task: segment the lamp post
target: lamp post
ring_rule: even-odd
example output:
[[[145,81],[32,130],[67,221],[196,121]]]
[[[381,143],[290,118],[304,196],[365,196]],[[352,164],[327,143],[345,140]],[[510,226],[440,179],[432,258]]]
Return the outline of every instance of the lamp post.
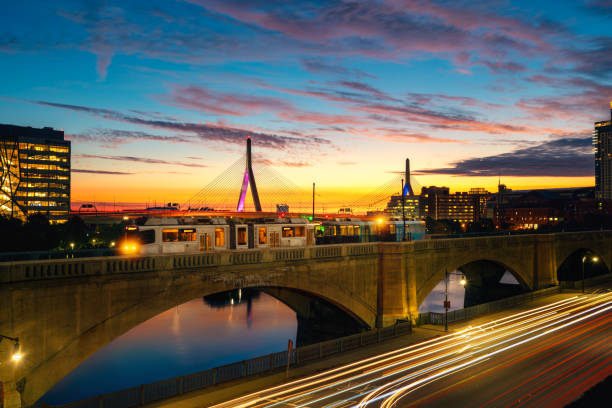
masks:
[[[20,352],[19,338],[17,337],[14,338],[0,334],[0,342],[4,339],[6,339],[14,342],[14,346],[13,351],[11,358],[16,362],[18,362],[22,357],[21,350]]]
[[[463,287],[464,286],[466,285],[467,281],[464,274],[455,272],[451,272],[449,273],[446,269],[445,271],[445,299],[444,303],[445,315],[444,319],[445,325],[445,332],[448,332],[448,311],[450,308],[450,302],[448,299],[448,283],[449,275],[453,274],[456,275],[461,276],[460,283]]]
[[[585,262],[588,258],[586,254],[582,257],[582,272],[581,281],[582,293],[585,293]],[[590,258],[590,259],[592,263],[597,263],[600,259],[596,256],[594,256]]]

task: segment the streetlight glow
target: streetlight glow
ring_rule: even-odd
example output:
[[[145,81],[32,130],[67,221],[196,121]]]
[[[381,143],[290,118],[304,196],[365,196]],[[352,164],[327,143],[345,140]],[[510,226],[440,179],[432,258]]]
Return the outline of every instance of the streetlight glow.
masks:
[[[599,261],[599,257],[595,256],[592,258],[592,262],[597,263]]]
[[[467,284],[467,281],[465,277],[462,277],[460,281],[460,283],[463,287],[464,286]]]

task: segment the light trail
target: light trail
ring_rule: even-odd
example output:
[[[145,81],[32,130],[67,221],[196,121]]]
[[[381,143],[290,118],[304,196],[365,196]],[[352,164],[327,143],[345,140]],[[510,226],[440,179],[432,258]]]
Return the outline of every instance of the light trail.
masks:
[[[318,374],[260,391],[212,406],[216,408],[229,407],[271,407],[284,406],[307,407],[322,406],[339,408],[350,405],[364,407],[380,401],[381,407],[392,407],[405,395],[440,379],[489,360],[496,355],[605,312],[611,308],[612,293],[603,293],[598,295],[576,296],[507,316],[473,327],[468,327],[460,331],[352,363]],[[376,389],[367,389],[377,384]],[[334,398],[332,403],[323,403]],[[350,403],[359,398],[363,400]]]
[[[336,397],[344,393],[381,380],[390,376],[391,374],[374,378],[334,393],[332,393],[309,402],[303,405],[296,405],[297,408],[307,407],[309,404],[318,403],[331,398]],[[449,357],[457,352],[453,352],[438,356],[432,359],[426,360],[416,365],[407,366],[402,370],[395,370],[394,374],[411,369],[413,369],[431,362]],[[480,345],[490,342],[514,333],[522,331],[534,326],[534,324],[527,326],[522,322],[509,327],[521,326],[520,329],[488,339],[484,342],[479,344]],[[415,357],[409,359],[368,372],[368,374],[379,372],[381,371],[415,359]],[[279,402],[271,405],[266,405],[266,407],[274,407],[294,400],[298,398],[296,395],[295,397],[284,399],[282,403]],[[322,389],[319,388],[308,391],[310,392],[300,394],[299,397],[301,397],[318,392]],[[467,358],[467,356],[465,355],[448,361],[454,362]],[[491,333],[484,335],[476,336],[468,341],[487,336],[491,334]],[[595,302],[594,300],[586,299],[586,304],[590,304]],[[351,399],[353,399],[366,394],[365,392],[352,397]],[[334,383],[324,388],[330,388],[337,385],[339,383]],[[428,372],[440,367],[439,365],[425,371]],[[344,382],[352,381],[356,379],[356,376],[346,380]],[[568,311],[563,314],[558,314],[555,316],[560,317],[566,315]],[[555,315],[552,313],[544,314],[544,317]],[[424,372],[420,372],[409,377],[412,378]],[[444,347],[436,351],[438,351],[446,349],[451,347]],[[478,351],[482,351],[492,347],[488,347]],[[442,365],[446,365],[449,363],[445,363]],[[364,377],[362,375],[357,377]]]
[[[395,402],[407,391],[417,385],[430,380],[435,379],[444,374],[449,373],[456,369],[479,363],[480,361],[516,347],[525,343],[532,341],[545,335],[577,323],[588,318],[592,317],[612,309],[612,305],[585,315],[585,316],[571,321],[562,325],[552,328],[541,333],[491,352],[459,365],[442,371],[441,372],[413,382],[398,389],[379,396],[375,399],[369,400],[365,399],[361,401],[358,407],[362,408],[380,399],[386,398],[381,405],[381,408],[390,408],[395,406]],[[590,308],[587,312],[591,312]],[[609,302],[604,305],[609,305]],[[592,308],[597,309],[598,307]]]

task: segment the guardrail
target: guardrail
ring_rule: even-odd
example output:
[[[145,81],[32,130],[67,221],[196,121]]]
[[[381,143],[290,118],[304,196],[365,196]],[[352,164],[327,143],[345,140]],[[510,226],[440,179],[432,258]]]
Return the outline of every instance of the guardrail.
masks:
[[[292,366],[311,362],[364,346],[379,343],[391,338],[411,333],[413,328],[410,321],[400,323],[380,329],[376,329],[295,349],[290,353],[286,350],[194,373],[134,387],[62,405],[52,406],[58,408],[128,408],[140,406],[153,402],[178,396],[188,392],[199,390],[215,385],[242,378],[278,371],[287,367],[287,359]],[[44,403],[38,403],[32,408],[46,408],[51,406]]]

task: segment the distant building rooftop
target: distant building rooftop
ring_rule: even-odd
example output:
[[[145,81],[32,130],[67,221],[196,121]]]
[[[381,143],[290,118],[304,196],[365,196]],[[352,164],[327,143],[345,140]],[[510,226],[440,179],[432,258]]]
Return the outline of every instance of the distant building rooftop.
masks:
[[[41,129],[37,128],[27,127],[5,124],[0,124],[0,137],[22,137],[51,140],[64,141],[64,132],[61,130],[55,130],[50,127],[45,127]]]

